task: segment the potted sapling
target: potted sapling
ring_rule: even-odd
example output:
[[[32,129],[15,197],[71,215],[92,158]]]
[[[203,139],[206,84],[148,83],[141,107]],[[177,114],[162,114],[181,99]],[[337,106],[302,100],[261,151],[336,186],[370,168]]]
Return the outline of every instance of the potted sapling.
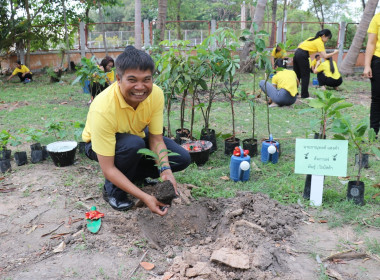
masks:
[[[206,64],[204,68],[205,71],[204,76],[209,78],[209,87],[207,87],[207,83],[204,87],[206,92],[205,98],[206,102],[202,102],[199,96],[198,92],[196,92],[196,96],[198,103],[197,108],[200,108],[204,121],[204,125],[201,131],[200,136],[200,140],[211,141],[212,145],[210,152],[213,152],[217,150],[216,134],[214,129],[210,128],[210,116],[212,105],[217,94],[216,85],[217,79],[221,69],[219,64],[217,62],[218,57],[214,53],[212,50],[207,49],[207,45],[202,46],[197,49],[197,54]]]
[[[225,146],[224,154],[231,155],[235,148],[240,145],[240,139],[236,137],[235,128],[235,115],[234,106],[235,94],[239,87],[239,81],[235,81],[235,75],[240,66],[240,60],[239,56],[234,54],[239,46],[238,38],[235,35],[233,30],[228,28],[221,28],[217,30],[205,40],[205,44],[212,47],[210,49],[215,49],[213,53],[213,61],[217,66],[217,72],[220,79],[224,86],[222,92],[230,103],[231,113],[231,120],[232,134],[227,134],[223,135]]]
[[[34,143],[30,145],[31,151],[31,162],[33,163],[37,163],[42,161],[43,159],[43,152],[42,147],[40,141],[41,138],[44,133],[41,129],[30,128],[23,131],[27,135],[25,139],[28,142],[32,141]]]
[[[85,123],[84,123],[77,121],[73,123],[74,129],[74,137],[75,139],[78,143],[79,148],[79,152],[80,154],[84,154],[85,152],[85,146],[86,142],[83,141],[82,136],[83,131],[85,126]]]
[[[0,160],[4,160],[6,159],[10,160],[11,156],[11,150],[9,150],[7,149],[7,145],[11,136],[11,135],[8,131],[3,129],[0,133]]]
[[[159,178],[159,183],[154,186],[153,190],[149,188],[142,188],[143,191],[148,192],[153,192],[152,195],[156,197],[157,200],[165,204],[171,205],[172,200],[177,197],[173,184],[168,180],[162,181],[160,176]],[[171,151],[167,149],[161,149],[158,154],[151,150],[146,148],[142,148],[137,151],[137,153],[142,155],[150,159],[155,161],[155,165],[158,170],[158,174],[164,171],[167,165],[171,163],[169,162],[163,160],[167,155],[168,159],[171,156],[179,156],[179,154]],[[165,208],[161,208],[162,212]]]
[[[308,104],[310,108],[305,109],[300,111],[299,114],[310,112],[314,112],[320,115],[320,118],[315,118],[310,121],[311,128],[317,127],[317,129],[313,129],[314,133],[314,139],[326,139],[326,135],[336,117],[336,114],[341,110],[353,106],[352,104],[344,101],[344,98],[337,97],[333,95],[331,91],[326,91],[321,92],[319,91],[314,92],[316,99],[310,100]],[[303,196],[306,200],[310,198],[311,174],[307,174],[305,181]]]
[[[65,122],[59,121],[51,121],[46,124],[47,132],[53,134],[57,141],[52,143],[48,144],[46,149],[52,159],[55,166],[59,167],[63,167],[71,165],[74,163],[77,146],[78,145],[76,141],[66,141],[62,140],[67,136],[66,126]]]
[[[358,158],[359,163],[357,167],[358,171],[356,176],[356,180],[348,182],[347,195],[347,200],[352,200],[355,204],[360,205],[364,205],[364,192],[365,186],[364,182],[360,180],[361,178],[361,172],[363,167],[362,163],[363,159],[363,155],[366,150],[371,149],[374,154],[378,157],[380,157],[380,152],[378,148],[374,145],[373,145],[376,138],[376,135],[373,128],[368,131],[368,135],[366,138],[365,134],[368,129],[368,118],[364,119],[356,126],[351,123],[350,117],[346,115],[341,115],[338,111],[336,120],[334,121],[332,131],[335,132],[334,139],[339,140],[343,140],[348,139],[351,147],[357,150]]]
[[[7,145],[11,136],[11,135],[8,131],[4,130],[3,129],[0,133],[0,171],[4,173],[11,170],[11,165],[10,161],[11,155],[11,150],[9,150],[7,149]]]
[[[10,145],[16,148],[16,152],[14,154],[14,158],[16,162],[17,166],[21,166],[27,164],[27,155],[26,151],[21,151],[20,152],[19,147],[23,142],[23,138],[19,135],[12,135],[10,141]],[[23,131],[23,129],[18,130],[22,133]]]

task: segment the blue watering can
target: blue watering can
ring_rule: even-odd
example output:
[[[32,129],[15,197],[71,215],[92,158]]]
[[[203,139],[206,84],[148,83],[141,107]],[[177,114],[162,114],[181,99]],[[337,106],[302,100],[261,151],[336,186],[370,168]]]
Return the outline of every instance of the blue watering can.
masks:
[[[313,78],[312,85],[314,86],[318,86],[319,84],[318,79],[317,78]]]
[[[264,163],[271,162],[274,164],[276,164],[278,162],[280,146],[280,143],[276,141],[274,141],[272,135],[270,135],[269,139],[262,142],[261,157],[261,161]]]
[[[230,166],[230,177],[233,181],[237,182],[238,181],[247,181],[249,180],[250,172],[250,156],[248,156],[248,150],[244,151],[241,146],[237,147],[236,147],[231,157]]]

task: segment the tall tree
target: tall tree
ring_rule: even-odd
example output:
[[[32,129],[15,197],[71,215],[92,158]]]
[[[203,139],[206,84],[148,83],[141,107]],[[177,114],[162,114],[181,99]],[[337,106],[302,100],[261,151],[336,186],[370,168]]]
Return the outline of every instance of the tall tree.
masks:
[[[66,49],[67,57],[68,69],[69,71],[73,70],[71,68],[70,59],[70,55],[69,50],[70,52],[70,46],[68,32],[67,24],[66,7],[65,0],[62,0],[62,4],[64,17],[65,37],[66,43]]]
[[[167,12],[167,7],[168,5],[167,0],[158,0],[158,12],[157,27],[160,33],[159,34],[159,40],[162,41],[164,40],[165,35],[165,31]]]
[[[314,10],[320,24],[322,30],[324,28],[324,24],[325,20],[323,10],[323,6],[320,0],[313,0],[313,4]]]
[[[351,45],[344,59],[341,64],[339,69],[341,73],[346,75],[354,73],[354,67],[356,63],[357,59],[369,26],[369,24],[374,14],[379,1],[380,0],[368,0],[365,7],[361,20],[354,37]]]
[[[277,4],[277,0],[273,0],[272,3],[272,20],[271,18],[272,24],[270,40],[270,44],[272,47],[275,43],[276,35],[276,22]]]
[[[97,1],[98,8],[99,12],[99,16],[101,23],[102,35],[103,39],[103,43],[105,51],[106,56],[108,56],[108,51],[106,37],[106,33],[105,29],[103,13],[102,8],[101,2],[99,1]]]
[[[135,46],[137,49],[141,49],[142,45],[141,44],[141,39],[142,35],[141,28],[141,0],[135,0]]]
[[[249,54],[253,49],[254,48],[253,41],[253,24],[250,29],[251,33],[251,38],[245,43],[240,55],[240,68],[242,72],[252,72],[253,67],[251,59],[249,58]],[[267,0],[258,0],[256,6],[254,15],[253,22],[257,24],[258,28],[259,31],[260,29],[261,31],[265,13],[265,7],[267,3]]]

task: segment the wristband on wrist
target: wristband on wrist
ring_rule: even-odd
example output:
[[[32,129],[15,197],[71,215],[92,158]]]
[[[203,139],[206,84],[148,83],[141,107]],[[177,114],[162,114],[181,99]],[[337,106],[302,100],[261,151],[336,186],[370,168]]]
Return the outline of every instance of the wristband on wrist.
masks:
[[[164,171],[172,168],[169,166],[164,166],[160,168],[160,174]]]

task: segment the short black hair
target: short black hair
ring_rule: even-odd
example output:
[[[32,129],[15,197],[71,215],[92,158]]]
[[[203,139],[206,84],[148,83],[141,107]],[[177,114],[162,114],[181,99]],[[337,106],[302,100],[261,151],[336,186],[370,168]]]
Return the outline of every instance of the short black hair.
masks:
[[[20,65],[22,65],[21,61],[19,60],[18,59],[16,63]]]
[[[116,71],[120,78],[122,77],[126,70],[131,69],[137,69],[143,71],[150,70],[152,74],[154,73],[155,65],[153,60],[150,55],[141,50],[139,50],[132,46],[127,46],[122,54],[117,57],[115,63]]]
[[[316,53],[315,58],[320,57],[320,56],[321,55],[317,54]]]

